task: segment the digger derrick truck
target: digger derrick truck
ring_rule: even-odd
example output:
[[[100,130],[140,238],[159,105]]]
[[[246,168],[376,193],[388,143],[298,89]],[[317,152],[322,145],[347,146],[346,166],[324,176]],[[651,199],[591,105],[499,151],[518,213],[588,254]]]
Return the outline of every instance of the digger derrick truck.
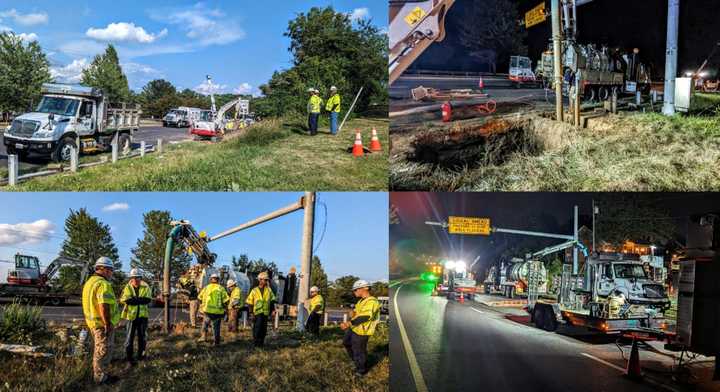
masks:
[[[3,138],[8,154],[18,155],[23,160],[30,152],[51,158],[55,162],[70,161],[73,148],[79,148],[80,153],[87,153],[109,151],[113,142],[118,142],[119,151],[128,151],[131,145],[133,135],[139,128],[141,110],[139,106],[123,103],[113,104],[100,89],[78,85],[44,83],[42,87],[42,97],[35,111],[16,117],[6,130]]]
[[[90,263],[64,256],[60,256],[53,260],[42,272],[38,257],[18,253],[14,257],[14,261],[9,263],[14,263],[15,269],[8,271],[7,283],[0,283],[0,297],[10,297],[37,302],[49,303],[53,305],[60,305],[74,295],[53,287],[52,280],[62,266],[72,266],[81,268],[81,276],[80,280],[82,284],[90,273]]]

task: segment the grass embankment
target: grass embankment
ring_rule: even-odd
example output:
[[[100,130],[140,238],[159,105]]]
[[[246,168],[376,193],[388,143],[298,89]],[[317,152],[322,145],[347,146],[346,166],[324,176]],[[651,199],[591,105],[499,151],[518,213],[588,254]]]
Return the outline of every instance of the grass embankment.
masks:
[[[388,154],[388,119],[356,119],[348,122],[338,137],[329,135],[326,129],[314,137],[308,136],[302,121],[266,121],[249,128],[241,134],[229,134],[221,143],[191,142],[166,146],[164,154],[148,154],[144,159],[136,158],[121,161],[114,165],[104,165],[84,169],[74,174],[68,173],[30,180],[8,190],[29,191],[189,191],[334,190],[387,190]],[[371,128],[376,126],[384,151],[355,159],[346,150],[353,145],[356,129],[362,131],[364,144],[369,146]]]
[[[675,116],[670,118],[657,114],[629,114],[592,119],[587,129],[579,129],[537,117],[522,124],[532,148],[515,148],[500,163],[467,165],[450,169],[427,163],[410,161],[412,136],[393,137],[393,145],[405,151],[393,151],[390,173],[392,189],[400,189],[499,191],[696,191],[720,189],[720,116],[701,117]]]
[[[110,371],[121,378],[118,382],[109,386],[96,387],[92,382],[91,355],[76,357],[63,354],[63,346],[55,340],[46,345],[46,350],[58,351],[57,358],[30,358],[0,352],[0,360],[3,364],[3,374],[0,391],[74,391],[78,390],[119,391],[282,391],[387,391],[389,379],[388,333],[386,325],[380,325],[376,334],[370,341],[368,349],[371,369],[365,377],[355,377],[353,366],[342,345],[342,331],[337,327],[324,327],[319,341],[310,340],[288,327],[282,327],[276,338],[269,332],[265,349],[252,349],[250,329],[242,331],[236,339],[228,334],[223,323],[223,342],[219,347],[197,342],[198,330],[187,330],[182,334],[161,338],[158,332],[150,332],[147,359],[134,368],[126,369],[122,344],[125,335],[123,327],[116,332],[115,343]]]

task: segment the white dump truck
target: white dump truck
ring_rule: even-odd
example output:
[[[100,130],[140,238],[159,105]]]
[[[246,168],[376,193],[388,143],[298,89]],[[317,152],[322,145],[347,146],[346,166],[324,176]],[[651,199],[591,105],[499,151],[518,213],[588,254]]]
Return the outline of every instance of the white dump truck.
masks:
[[[120,151],[125,151],[131,147],[133,133],[139,128],[141,110],[138,105],[112,104],[100,89],[78,85],[56,84],[45,83],[42,87],[42,98],[35,111],[16,117],[6,130],[3,138],[8,154],[17,154],[21,160],[31,153],[49,157],[56,162],[69,161],[73,148],[80,147],[80,153],[109,151],[114,140],[118,143]]]
[[[164,127],[173,127],[182,128],[189,127],[192,122],[198,120],[203,110],[198,108],[186,107],[177,107],[179,108],[172,109],[163,117],[162,121]]]

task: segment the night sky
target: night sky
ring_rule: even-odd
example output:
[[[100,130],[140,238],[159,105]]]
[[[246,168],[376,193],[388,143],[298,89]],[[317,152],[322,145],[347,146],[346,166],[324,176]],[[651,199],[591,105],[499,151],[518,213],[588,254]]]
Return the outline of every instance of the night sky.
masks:
[[[664,74],[667,14],[667,0],[596,0],[578,8],[579,43],[607,44],[611,47],[619,46],[630,49],[638,47],[644,62],[652,64],[654,79],[662,79]],[[696,69],[709,54],[715,42],[720,41],[720,0],[682,0],[680,4],[679,58],[678,67],[681,73]],[[438,69],[460,71],[486,71],[470,57],[465,54],[467,50],[458,42],[456,24],[469,7],[483,6],[484,0],[457,0],[454,7],[449,12],[446,21],[448,36],[445,41],[432,45],[413,65],[414,69]],[[550,18],[546,22],[529,28],[526,44],[534,67],[543,50],[547,48],[551,35]],[[541,0],[517,0],[520,15],[539,4]],[[707,68],[712,77],[720,67],[720,53],[713,59]],[[506,74],[507,70],[498,66],[497,72]],[[550,1],[545,1],[549,13]]]
[[[500,233],[484,236],[449,235],[445,229],[426,225],[423,221],[446,221],[448,215],[463,216],[490,217],[493,227],[565,234],[571,235],[573,206],[579,205],[579,226],[585,225],[591,227],[591,207],[593,198],[597,199],[600,195],[589,193],[444,193],[392,192],[389,200],[397,208],[401,224],[391,226],[391,248],[396,247],[434,254],[441,252],[448,258],[463,258],[469,265],[476,256],[480,255],[480,269],[486,268],[506,249],[513,246],[526,246],[536,250],[563,242],[557,239],[547,239]],[[669,215],[675,218],[677,236],[681,241],[685,236],[689,215],[720,211],[720,194],[704,193],[652,193],[643,195],[656,205],[667,210]]]

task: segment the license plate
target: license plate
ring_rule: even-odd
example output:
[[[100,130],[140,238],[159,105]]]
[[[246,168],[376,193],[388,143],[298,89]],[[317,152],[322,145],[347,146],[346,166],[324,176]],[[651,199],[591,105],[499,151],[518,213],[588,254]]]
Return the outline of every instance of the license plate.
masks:
[[[16,143],[15,146],[16,149],[24,149],[25,147],[25,145],[18,143]]]

